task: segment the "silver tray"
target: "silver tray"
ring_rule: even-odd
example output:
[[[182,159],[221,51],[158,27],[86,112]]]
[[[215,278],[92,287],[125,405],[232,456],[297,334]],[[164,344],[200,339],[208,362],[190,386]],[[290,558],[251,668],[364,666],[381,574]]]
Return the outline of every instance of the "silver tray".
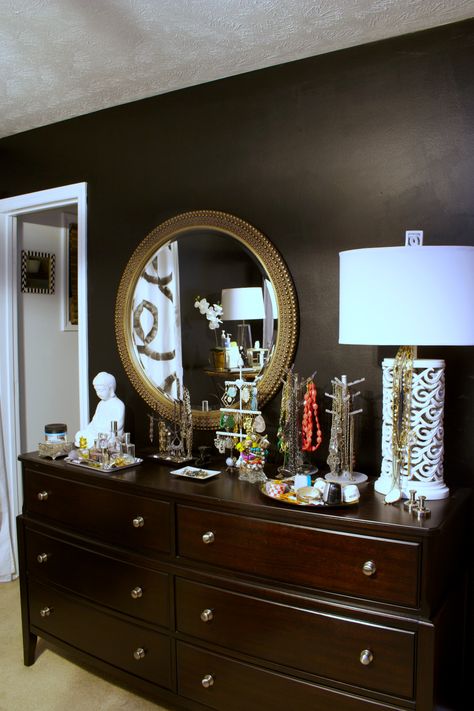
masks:
[[[200,481],[207,480],[216,476],[222,473],[218,470],[212,470],[190,466],[186,466],[175,470],[171,470],[170,473],[178,476],[191,479],[195,481]]]
[[[72,459],[66,458],[64,461],[75,466],[105,473],[112,473],[126,469],[135,467],[144,461],[140,458],[135,458],[135,461],[132,463],[118,466],[113,464],[105,465],[91,460],[79,459]]]

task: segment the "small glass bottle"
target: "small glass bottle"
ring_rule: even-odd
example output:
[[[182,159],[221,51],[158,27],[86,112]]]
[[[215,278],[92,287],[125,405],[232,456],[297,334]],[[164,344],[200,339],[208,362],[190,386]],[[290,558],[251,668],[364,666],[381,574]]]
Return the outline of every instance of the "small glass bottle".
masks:
[[[122,448],[124,461],[127,465],[135,462],[135,445],[130,442],[130,433],[124,433],[122,443]]]
[[[108,438],[108,449],[111,454],[122,454],[122,441],[118,433],[118,425],[117,421],[112,421],[110,431]]]

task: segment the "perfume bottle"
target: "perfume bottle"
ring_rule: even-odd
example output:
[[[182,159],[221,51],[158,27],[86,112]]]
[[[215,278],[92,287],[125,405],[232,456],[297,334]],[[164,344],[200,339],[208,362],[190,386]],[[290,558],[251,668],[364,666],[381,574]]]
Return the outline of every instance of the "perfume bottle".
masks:
[[[110,431],[108,438],[107,446],[109,453],[114,454],[122,454],[122,441],[118,433],[118,425],[117,421],[112,421]]]
[[[130,442],[130,433],[124,433],[122,443],[122,447],[123,457],[124,463],[129,464],[135,462],[135,444]]]

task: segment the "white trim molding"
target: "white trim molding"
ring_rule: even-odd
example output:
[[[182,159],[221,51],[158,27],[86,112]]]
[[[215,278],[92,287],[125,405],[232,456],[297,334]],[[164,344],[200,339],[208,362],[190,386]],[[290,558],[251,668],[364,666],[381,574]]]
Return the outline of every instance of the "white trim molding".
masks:
[[[9,435],[5,439],[5,456],[7,472],[7,481],[11,506],[11,530],[16,531],[15,518],[21,512],[23,496],[19,465],[17,459],[21,446],[20,425],[18,349],[18,315],[17,311],[18,265],[17,223],[19,217],[30,213],[51,209],[65,208],[77,204],[78,226],[78,300],[79,322],[78,336],[79,378],[79,404],[81,428],[86,426],[89,419],[87,289],[87,183],[77,183],[51,189],[34,192],[0,200],[0,282],[2,286],[0,293],[0,316],[3,327],[4,338],[0,342],[0,403],[4,430]],[[13,542],[16,563],[17,559],[16,536]]]

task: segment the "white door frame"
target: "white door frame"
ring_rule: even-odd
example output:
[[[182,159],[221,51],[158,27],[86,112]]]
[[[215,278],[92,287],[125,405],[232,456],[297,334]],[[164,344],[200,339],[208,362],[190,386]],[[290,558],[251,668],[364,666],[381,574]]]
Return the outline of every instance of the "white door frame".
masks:
[[[38,211],[77,205],[78,223],[78,303],[79,323],[78,334],[80,427],[85,427],[89,420],[88,355],[87,294],[87,183],[78,183],[12,197],[0,200],[0,315],[3,337],[0,341],[0,403],[5,439],[5,456],[7,472],[7,483],[10,500],[11,527],[16,567],[18,561],[15,519],[22,509],[23,497],[20,466],[17,459],[21,447],[20,426],[18,327],[17,295],[18,291],[18,268],[19,262],[17,236],[18,218],[26,214]]]

